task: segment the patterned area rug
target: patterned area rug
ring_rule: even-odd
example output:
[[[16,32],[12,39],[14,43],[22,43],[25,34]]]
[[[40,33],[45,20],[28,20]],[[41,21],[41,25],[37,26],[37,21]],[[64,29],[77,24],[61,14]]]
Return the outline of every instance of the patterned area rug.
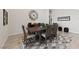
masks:
[[[33,44],[30,44],[26,47],[23,49],[66,49],[67,48],[66,44],[68,44],[61,41],[57,42],[55,41],[49,42],[51,41],[47,41],[47,45],[45,44],[41,44],[37,42]]]
[[[71,41],[69,40],[70,38],[68,37],[69,35],[68,34],[63,37],[66,37],[67,40],[65,41],[62,39],[57,42],[57,40],[51,42],[47,41],[47,45],[44,44],[41,44],[40,46],[38,42],[35,43],[30,45],[26,47],[24,47],[25,45],[22,44],[22,39],[24,38],[22,36],[19,36],[19,37],[12,37],[10,38],[5,42],[5,44],[4,44],[3,49],[65,49],[65,48],[68,48],[68,46],[70,46],[70,44],[67,43],[68,41]],[[71,37],[73,37],[72,35]],[[69,44],[67,45],[67,44]],[[66,41],[67,41],[67,42]],[[70,43],[70,42],[69,43]]]

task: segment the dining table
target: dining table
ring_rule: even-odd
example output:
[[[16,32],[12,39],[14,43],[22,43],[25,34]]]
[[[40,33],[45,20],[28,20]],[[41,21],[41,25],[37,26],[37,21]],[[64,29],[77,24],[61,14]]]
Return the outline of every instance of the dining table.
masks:
[[[46,27],[32,27],[28,28],[25,28],[31,33],[36,33],[34,34],[39,36],[39,39],[38,39],[41,44],[42,35],[42,31],[45,31],[46,29]]]

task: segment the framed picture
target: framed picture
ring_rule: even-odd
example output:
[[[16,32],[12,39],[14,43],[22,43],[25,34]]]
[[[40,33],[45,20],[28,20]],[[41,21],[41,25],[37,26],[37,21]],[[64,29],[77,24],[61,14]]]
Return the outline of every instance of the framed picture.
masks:
[[[56,20],[61,21],[70,21],[70,16],[64,16],[62,17],[58,17],[58,19]]]
[[[6,24],[8,24],[8,12],[6,10]]]
[[[4,8],[3,10],[3,24],[4,26],[8,24],[8,13]]]

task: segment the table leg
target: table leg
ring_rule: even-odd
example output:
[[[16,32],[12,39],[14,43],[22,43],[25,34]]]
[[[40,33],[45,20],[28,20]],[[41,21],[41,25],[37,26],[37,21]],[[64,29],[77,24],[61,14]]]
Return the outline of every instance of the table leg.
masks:
[[[41,45],[41,38],[42,40],[41,36],[41,32],[38,32],[39,38],[39,42],[40,44],[38,45]]]

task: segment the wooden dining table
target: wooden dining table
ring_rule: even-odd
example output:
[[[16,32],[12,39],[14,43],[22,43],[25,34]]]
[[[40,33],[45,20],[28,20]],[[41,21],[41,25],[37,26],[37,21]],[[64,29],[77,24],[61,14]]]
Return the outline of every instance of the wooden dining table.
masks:
[[[46,29],[45,27],[30,27],[32,28],[27,28],[27,30],[29,30],[31,32],[39,32],[43,30],[47,30]]]
[[[29,28],[26,28],[29,32],[34,33],[36,33],[34,34],[39,36],[39,41],[40,43],[42,38],[41,35],[43,33],[40,33],[44,30],[46,30],[46,27],[33,27]]]

